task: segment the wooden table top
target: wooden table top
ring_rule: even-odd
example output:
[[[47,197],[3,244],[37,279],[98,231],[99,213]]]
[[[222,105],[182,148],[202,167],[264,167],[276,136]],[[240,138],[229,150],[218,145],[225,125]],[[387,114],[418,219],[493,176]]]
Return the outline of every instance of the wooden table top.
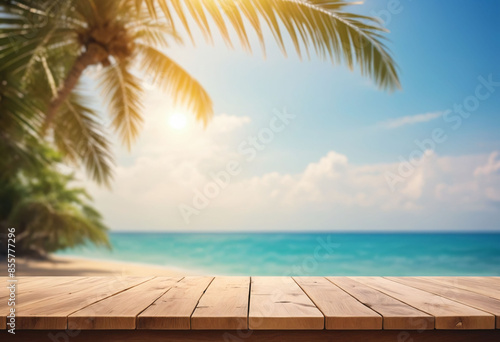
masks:
[[[72,329],[89,330],[270,330],[407,330],[473,329],[500,329],[500,277],[243,277],[204,277],[18,277],[16,299],[16,330]],[[10,308],[7,304],[9,293],[7,287],[2,285],[0,289],[0,329],[7,329],[7,318]],[[3,284],[8,284],[7,278],[0,278]]]

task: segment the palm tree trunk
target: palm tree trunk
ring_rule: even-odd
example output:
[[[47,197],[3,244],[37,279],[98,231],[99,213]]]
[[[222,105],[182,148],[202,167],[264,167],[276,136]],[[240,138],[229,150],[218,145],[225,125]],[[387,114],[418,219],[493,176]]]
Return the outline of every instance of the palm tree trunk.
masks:
[[[45,132],[51,125],[61,105],[63,104],[74,89],[80,78],[84,70],[89,66],[97,64],[107,59],[108,53],[101,45],[94,43],[90,43],[87,47],[86,51],[76,60],[64,82],[63,87],[58,90],[57,94],[50,103],[47,111],[44,129]]]

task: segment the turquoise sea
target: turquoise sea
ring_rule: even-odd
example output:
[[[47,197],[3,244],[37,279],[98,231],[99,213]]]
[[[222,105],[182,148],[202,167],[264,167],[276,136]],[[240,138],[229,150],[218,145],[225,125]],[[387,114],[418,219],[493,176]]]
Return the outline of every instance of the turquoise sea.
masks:
[[[58,255],[70,255],[94,259],[104,259],[128,262],[152,264],[184,269],[201,274],[234,275],[375,275],[379,276],[442,275],[500,275],[500,233],[197,233],[121,233],[114,232],[109,235],[113,247],[111,251],[89,247],[63,251]]]

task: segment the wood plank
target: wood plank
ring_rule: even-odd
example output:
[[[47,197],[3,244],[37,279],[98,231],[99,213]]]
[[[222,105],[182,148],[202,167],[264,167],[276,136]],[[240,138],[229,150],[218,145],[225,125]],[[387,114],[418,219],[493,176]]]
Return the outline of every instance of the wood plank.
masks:
[[[25,301],[27,294],[36,292],[39,296],[44,290],[53,291],[52,288],[56,286],[58,287],[62,285],[71,283],[77,281],[82,282],[84,277],[22,277],[14,279],[17,280],[16,285],[16,289],[18,293],[23,295],[23,301]],[[0,300],[6,299],[8,295],[5,293],[0,294]],[[36,278],[27,280],[23,278]],[[7,281],[4,282],[7,284]]]
[[[252,277],[251,288],[249,318],[249,328],[256,330],[289,329],[324,329],[324,317],[322,313],[302,290],[292,278],[288,277]]]
[[[27,284],[21,284],[20,291],[17,297],[16,308],[16,326],[20,329],[20,321],[19,317],[23,315],[24,310],[37,307],[37,302],[48,303],[57,303],[59,299],[66,293],[73,291],[78,291],[92,285],[98,284],[103,282],[102,278],[98,277],[93,278],[87,277],[79,277],[71,281],[59,277],[52,279],[49,276],[44,278],[40,277],[39,278]],[[58,328],[66,327],[66,318],[61,316],[53,317],[49,318],[44,322],[43,316],[38,319],[35,315],[32,320],[34,325],[36,320],[40,320],[40,324],[50,324]],[[21,327],[23,323],[29,325],[29,316],[26,320],[21,319]]]
[[[344,277],[327,277],[328,280],[335,284],[354,297],[363,304],[369,307],[383,316],[383,329],[390,330],[408,329],[409,330],[423,330],[434,329],[434,317],[415,308],[375,289],[351,279]]]
[[[216,277],[210,284],[201,298],[191,318],[191,329],[247,329],[248,325],[247,321],[250,281],[250,277]]]
[[[76,311],[118,293],[137,285],[148,281],[154,277],[99,277],[95,279],[89,279],[83,284],[75,284],[76,282],[70,284],[66,287],[56,296],[52,296],[35,301],[27,304],[22,303],[18,306],[17,315],[17,329],[65,329],[67,326],[67,316]]]
[[[10,290],[8,288],[9,283],[7,281],[7,277],[2,277],[0,289],[0,329],[6,329],[7,318],[6,317],[10,312],[10,308],[8,305],[8,299],[10,294]]]
[[[489,284],[493,286],[498,287],[500,286],[500,278],[496,277],[492,277],[482,276],[481,277],[477,276],[473,276],[471,277],[466,277],[468,278],[480,281],[485,284]]]
[[[60,282],[65,280],[65,278],[68,278],[68,280],[74,280],[82,277],[74,277],[76,276],[68,277],[54,277],[34,276],[19,276],[14,278],[6,277],[0,277],[0,282],[4,283],[9,279],[15,279],[19,283],[27,284],[32,282],[41,281],[46,281],[52,278],[53,279]]]
[[[212,277],[185,277],[138,316],[137,321],[137,329],[154,329],[183,330],[187,330],[191,329],[191,317],[201,297],[214,278]]]
[[[140,342],[144,341],[151,342],[164,342],[168,341],[183,342],[219,342],[223,341],[260,342],[302,342],[306,341],[323,342],[358,342],[362,341],[373,342],[468,342],[472,341],[485,342],[500,342],[500,330],[426,330],[422,331],[408,330],[381,330],[369,331],[365,330],[359,331],[337,330],[273,330],[269,331],[201,330],[182,331],[176,330],[171,331],[165,330],[128,330],[124,331],[110,330],[91,330],[77,331],[69,330],[45,332],[35,331],[18,331],[16,335],[8,334],[5,330],[0,332],[0,341],[5,342],[15,342],[19,341],[40,342],[56,341],[61,342]]]
[[[103,281],[101,277],[80,277],[72,281],[68,281],[65,279],[54,279],[52,282],[51,279],[39,280],[25,284],[20,284],[19,291],[20,289],[19,299],[16,305],[27,305],[31,303],[52,298],[56,298],[65,292],[73,288],[79,288],[83,287],[87,284],[99,283]]]
[[[296,282],[315,304],[325,317],[325,329],[351,330],[373,330],[382,329],[382,318],[381,316],[323,277],[293,277]]]
[[[68,326],[72,329],[136,329],[136,317],[167,291],[176,283],[182,279],[181,277],[158,277],[115,295],[91,305],[68,316]]]
[[[82,277],[71,277],[71,279],[65,279],[68,277],[56,277],[54,280],[49,277],[17,277],[14,278],[16,286],[16,311],[19,306],[19,304],[25,301],[25,295],[36,292],[39,293],[44,289],[49,288],[80,279],[81,281]],[[8,277],[3,277],[3,283],[0,289],[0,329],[6,329],[6,325],[7,321],[6,316],[10,314],[10,308],[8,305],[8,299],[10,292],[7,288],[8,284],[7,281]],[[36,296],[39,298],[40,294]]]
[[[500,328],[500,300],[459,288],[446,286],[416,277],[385,277],[388,279],[413,287],[442,296],[490,313],[496,316],[496,328]]]
[[[351,278],[385,293],[422,311],[429,313],[435,317],[435,329],[495,329],[495,317],[488,313],[434,294],[411,287],[386,279],[378,277],[353,277]]]
[[[492,284],[488,284],[480,279],[475,279],[468,277],[422,277],[430,281],[431,281],[453,286],[459,288],[482,294],[493,298],[500,299],[500,285]]]
[[[47,281],[54,281],[58,283],[62,283],[70,281],[74,281],[83,277],[81,276],[20,276],[15,278],[20,282],[18,283],[26,283],[24,284],[39,282],[45,283]]]
[[[36,310],[38,302],[47,303],[57,303],[59,298],[66,293],[73,291],[78,291],[90,285],[104,282],[101,278],[78,277],[72,281],[58,277],[54,279],[40,277],[27,284],[22,284],[16,305],[16,327],[20,329],[24,329],[36,324],[45,325],[50,325],[63,330],[67,324],[66,317],[58,316],[47,318],[34,316],[30,322],[29,314],[24,316],[25,312],[29,312],[32,308]],[[22,324],[26,324],[25,328]]]
[[[0,277],[0,283],[4,283],[8,281],[6,280],[11,280],[13,279],[18,281],[19,282],[30,282],[28,281],[39,279],[39,278],[46,279],[47,277],[26,276],[22,276],[18,277],[17,276],[13,278],[5,276],[1,276],[3,277]]]
[[[139,285],[142,289],[135,294],[127,284],[119,283],[123,291],[110,283],[111,277],[32,277],[26,280],[19,276],[17,294],[17,333],[22,333],[27,329],[63,329],[67,327],[68,317],[84,311],[83,306],[97,306],[104,311],[88,317],[91,328],[70,323],[69,329],[135,329],[154,329],[169,330],[180,329],[187,330],[198,318],[202,329],[232,329],[234,333],[251,335],[260,331],[245,331],[249,326],[270,332],[270,338],[284,337],[277,332],[273,334],[269,330],[286,329],[322,329],[307,327],[312,322],[318,323],[317,316],[298,311],[316,310],[323,325],[330,329],[328,318],[337,318],[332,324],[332,329],[367,329],[363,324],[355,325],[355,321],[365,317],[355,315],[358,309],[383,315],[383,329],[410,330],[432,328],[435,315],[436,329],[493,329],[499,327],[500,299],[493,298],[500,282],[500,278],[488,277],[432,277],[370,277],[366,278],[320,277],[307,278],[271,277],[258,277],[250,284],[249,277],[222,277],[232,279],[215,286],[209,285],[211,277],[190,277],[163,287]],[[8,296],[7,288],[3,285],[0,289],[0,312],[5,309]],[[252,317],[253,300],[258,302],[266,315]],[[340,337],[348,335],[314,335],[331,341],[332,336]],[[5,330],[5,320],[5,314],[0,319],[0,327]],[[244,286],[233,280],[238,278],[245,279]],[[145,317],[144,326],[140,326],[141,317]],[[147,281],[147,278],[137,277],[137,281]],[[264,280],[259,292],[259,278]],[[453,279],[459,286],[447,283]],[[213,336],[198,330],[202,336]],[[410,310],[407,314],[398,311]],[[343,324],[337,319],[346,319]],[[226,338],[220,334],[218,340]],[[263,322],[275,328],[266,327]],[[302,302],[303,297],[310,302]],[[252,295],[249,304],[249,291]],[[235,296],[238,292],[245,295]],[[208,305],[202,305],[204,299]],[[0,280],[6,282],[7,277]]]

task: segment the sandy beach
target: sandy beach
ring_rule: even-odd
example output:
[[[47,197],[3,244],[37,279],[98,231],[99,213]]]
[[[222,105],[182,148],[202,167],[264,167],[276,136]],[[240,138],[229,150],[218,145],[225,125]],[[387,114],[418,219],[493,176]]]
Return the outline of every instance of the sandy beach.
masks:
[[[135,276],[147,276],[151,275],[158,276],[171,276],[186,275],[190,273],[179,269],[174,269],[160,266],[132,263],[109,261],[94,260],[74,257],[51,256],[48,260],[42,260],[19,258],[16,261],[16,275],[19,276]]]

